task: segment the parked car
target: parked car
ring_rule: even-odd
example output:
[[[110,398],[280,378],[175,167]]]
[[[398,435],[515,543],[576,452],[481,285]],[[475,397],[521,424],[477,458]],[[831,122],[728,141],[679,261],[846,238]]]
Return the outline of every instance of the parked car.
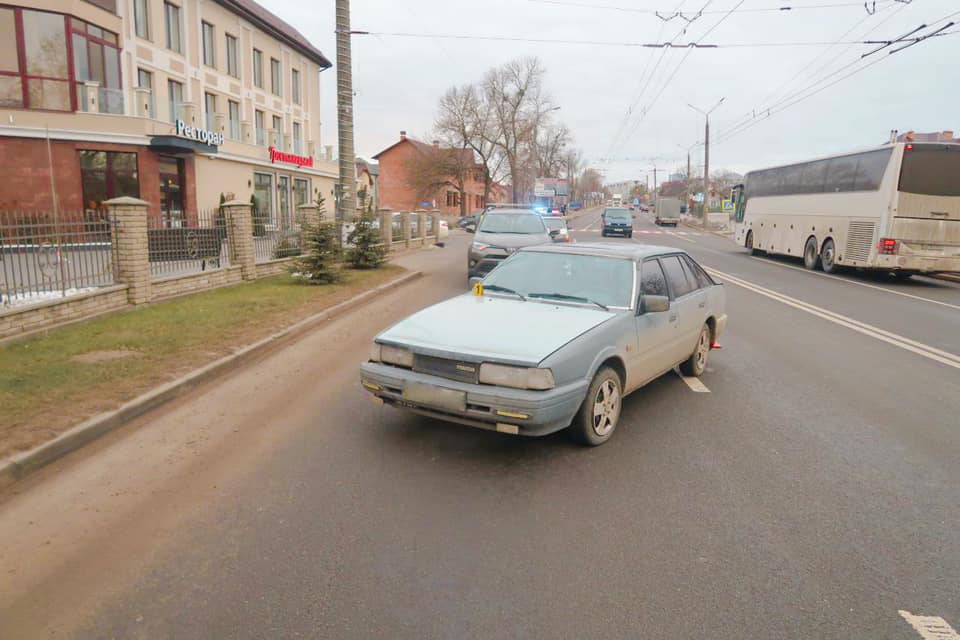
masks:
[[[468,226],[476,226],[478,218],[478,214],[470,214],[472,215],[467,215],[460,218],[457,224],[458,227],[462,229]]]
[[[376,335],[368,362],[360,368],[362,386],[389,405],[445,421],[518,435],[539,436],[566,428],[585,445],[598,445],[610,439],[618,425],[623,397],[679,365],[684,375],[699,376],[704,373],[711,348],[717,347],[726,323],[724,290],[686,253],[674,248],[635,244],[582,243],[533,246],[521,249],[476,285],[472,294],[460,295],[418,312]]]
[[[573,239],[569,232],[566,218],[562,217],[545,217],[543,221],[549,232],[557,231],[556,235],[553,235],[553,242],[572,242]]]
[[[437,240],[442,241],[449,237],[449,223],[445,220],[439,220],[437,232]]]
[[[517,250],[522,247],[552,242],[552,236],[546,227],[541,216],[526,209],[496,209],[485,213],[475,231],[475,236],[468,250],[468,277],[484,276]],[[468,226],[467,231],[472,231]]]
[[[633,217],[629,210],[622,208],[606,208],[601,217],[601,225],[602,223],[601,236],[606,237],[612,235],[620,235],[628,238],[632,238],[633,228]]]

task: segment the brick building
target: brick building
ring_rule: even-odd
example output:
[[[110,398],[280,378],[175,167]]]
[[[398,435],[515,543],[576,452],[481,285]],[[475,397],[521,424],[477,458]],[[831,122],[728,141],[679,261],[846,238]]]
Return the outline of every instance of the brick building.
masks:
[[[482,166],[475,163],[472,152],[465,150],[440,148],[438,143],[429,144],[409,137],[405,131],[401,131],[399,140],[373,157],[379,164],[378,191],[380,206],[399,211],[412,211],[418,209],[436,209],[445,214],[457,215],[461,213],[460,194],[452,179],[432,193],[425,193],[415,185],[416,179],[411,173],[413,167],[431,154],[442,153],[463,154],[463,164],[473,167],[465,184],[466,209],[468,213],[476,212],[484,207],[484,183],[482,177]],[[491,191],[491,200],[497,200],[499,188]]]
[[[311,200],[320,192],[331,202],[338,169],[320,154],[320,73],[332,64],[294,28],[250,0],[22,0],[0,6],[0,166],[5,167],[0,187],[0,210],[52,210],[55,191],[59,210],[96,216],[103,200],[119,196],[139,197],[150,204],[149,212],[162,226],[183,226],[198,210],[218,207],[221,194],[247,200],[254,196],[269,225],[276,226],[290,220],[297,204]]]

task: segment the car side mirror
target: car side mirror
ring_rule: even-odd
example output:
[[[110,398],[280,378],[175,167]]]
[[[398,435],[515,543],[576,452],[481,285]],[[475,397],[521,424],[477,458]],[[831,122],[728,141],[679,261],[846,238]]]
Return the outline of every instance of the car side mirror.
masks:
[[[667,296],[651,295],[641,295],[638,306],[640,314],[664,312],[670,310],[670,301]]]
[[[548,231],[550,236],[555,238],[560,232],[558,229],[553,229]]]

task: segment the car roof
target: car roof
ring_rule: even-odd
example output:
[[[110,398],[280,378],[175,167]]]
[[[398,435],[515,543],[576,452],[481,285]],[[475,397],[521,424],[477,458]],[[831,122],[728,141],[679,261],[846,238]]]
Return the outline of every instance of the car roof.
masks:
[[[521,249],[525,251],[552,253],[567,253],[607,257],[626,258],[638,261],[646,258],[660,255],[681,253],[686,254],[684,250],[673,247],[630,243],[612,243],[585,242],[572,244],[557,244],[537,245]]]
[[[507,214],[523,214],[532,216],[541,217],[530,209],[512,208],[501,208],[499,209],[492,209],[486,212],[484,216],[493,216]]]

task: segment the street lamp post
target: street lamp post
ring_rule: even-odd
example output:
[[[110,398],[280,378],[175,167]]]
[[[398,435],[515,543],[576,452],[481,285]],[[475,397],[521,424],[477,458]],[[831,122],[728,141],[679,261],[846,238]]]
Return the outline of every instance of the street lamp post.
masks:
[[[704,172],[703,207],[703,223],[707,224],[707,218],[709,198],[709,143],[710,139],[709,134],[709,117],[712,112],[724,102],[725,97],[719,100],[713,107],[706,111],[688,103],[689,107],[705,116],[705,140],[704,144],[705,148]]]
[[[691,150],[700,144],[700,142],[696,142],[688,147],[679,144],[675,145],[686,152],[687,168],[685,184],[685,204],[689,205],[690,201],[690,191],[691,169]]]

